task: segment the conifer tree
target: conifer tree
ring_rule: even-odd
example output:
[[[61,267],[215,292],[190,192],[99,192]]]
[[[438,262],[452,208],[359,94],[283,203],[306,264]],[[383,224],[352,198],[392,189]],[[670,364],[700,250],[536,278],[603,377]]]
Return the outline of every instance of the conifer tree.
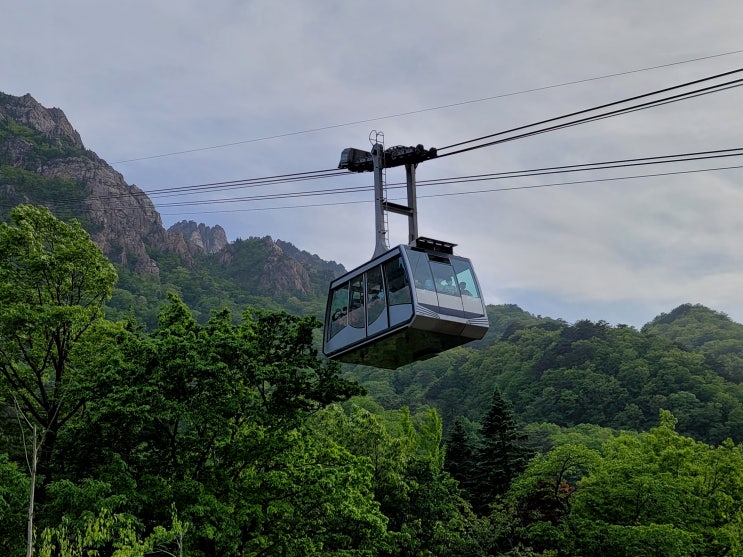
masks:
[[[481,443],[475,452],[475,475],[471,492],[473,497],[473,508],[479,513],[487,513],[488,506],[508,491],[512,480],[525,469],[528,458],[528,450],[526,446],[526,435],[520,431],[515,421],[511,407],[496,387],[493,394],[490,408],[481,420]]]
[[[463,425],[459,416],[455,420],[447,440],[444,467],[454,479],[458,481],[460,489],[470,498],[470,491],[475,473],[475,468],[474,449],[471,441]]]

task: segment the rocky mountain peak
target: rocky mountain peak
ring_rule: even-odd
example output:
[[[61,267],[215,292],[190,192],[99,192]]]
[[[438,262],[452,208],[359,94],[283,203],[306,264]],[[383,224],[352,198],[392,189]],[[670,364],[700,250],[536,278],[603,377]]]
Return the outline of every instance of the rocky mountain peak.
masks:
[[[24,203],[48,206],[59,218],[77,218],[89,233],[92,239],[110,260],[138,273],[159,276],[161,271],[156,260],[173,264],[173,258],[159,258],[164,254],[178,255],[177,265],[202,271],[218,264],[220,275],[238,287],[242,293],[258,296],[308,300],[324,296],[328,281],[345,271],[343,267],[298,249],[290,243],[274,240],[269,236],[229,243],[224,228],[191,221],[182,221],[165,230],[155,206],[143,190],[125,182],[123,176],[92,151],[85,149],[78,133],[72,126],[61,109],[46,109],[29,95],[17,97],[0,93],[0,219],[5,218],[12,207]]]
[[[0,93],[0,121],[11,119],[17,123],[33,129],[39,132],[49,139],[54,140],[58,143],[65,142],[75,148],[84,149],[80,135],[73,127],[61,109],[57,108],[45,108],[29,94],[17,97]]]
[[[168,233],[172,235],[180,234],[188,246],[196,253],[209,254],[213,254],[218,252],[225,248],[229,243],[225,232],[221,226],[217,225],[210,227],[198,222],[185,220],[175,224],[168,229]]]
[[[9,178],[0,182],[0,195],[10,207],[22,202],[46,205],[53,211],[78,200],[73,214],[85,222],[92,239],[109,259],[140,273],[159,274],[158,264],[150,257],[148,247],[179,254],[186,265],[191,264],[194,256],[200,253],[215,253],[228,243],[222,227],[210,228],[196,222],[169,232],[164,229],[159,215],[150,199],[140,188],[126,183],[122,175],[91,151],[85,150],[79,134],[72,126],[62,110],[56,108],[46,109],[29,94],[17,97],[0,93],[0,131],[7,130],[0,141],[0,167],[4,164],[56,181],[55,185],[72,184],[78,199],[66,199],[63,203],[51,201],[48,190],[41,195],[20,183],[13,183]],[[69,192],[59,191],[55,198],[70,196]]]

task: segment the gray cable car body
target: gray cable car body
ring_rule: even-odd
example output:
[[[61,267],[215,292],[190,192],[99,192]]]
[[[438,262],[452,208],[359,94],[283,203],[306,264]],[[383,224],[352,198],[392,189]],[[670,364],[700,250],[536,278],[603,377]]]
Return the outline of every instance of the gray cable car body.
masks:
[[[469,259],[453,254],[454,244],[417,236],[417,222],[415,198],[415,168],[418,162],[437,156],[435,149],[426,150],[421,147],[395,147],[385,151],[377,141],[370,153],[354,149],[344,149],[339,167],[356,172],[375,171],[375,181],[377,237],[375,252],[371,260],[331,282],[326,309],[322,351],[327,357],[344,362],[391,369],[431,357],[443,351],[483,337],[488,329],[488,320],[479,282]],[[408,207],[390,203],[384,199],[382,183],[382,168],[405,164],[408,188]],[[389,248],[386,244],[384,210],[409,216],[409,244]]]
[[[420,237],[414,245],[399,245],[331,282],[328,301],[323,351],[328,357],[345,362],[394,369],[406,364],[431,357],[443,351],[483,337],[488,329],[488,321],[479,283],[469,260],[431,246],[439,243]]]

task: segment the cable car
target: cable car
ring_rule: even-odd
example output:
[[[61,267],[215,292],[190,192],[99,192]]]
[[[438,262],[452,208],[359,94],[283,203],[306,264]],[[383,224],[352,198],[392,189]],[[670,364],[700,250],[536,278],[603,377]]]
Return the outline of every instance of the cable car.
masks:
[[[454,244],[418,237],[413,243],[395,247],[331,282],[326,310],[323,349],[326,356],[345,362],[394,369],[412,362],[429,358],[443,351],[483,337],[488,329],[488,319],[479,284],[470,260],[453,254]]]
[[[385,150],[380,140],[382,133],[373,131],[369,136],[373,146],[370,152],[348,147],[342,152],[339,167],[354,172],[374,171],[376,247],[371,260],[331,282],[326,309],[322,351],[326,356],[343,362],[395,369],[412,362],[429,358],[443,351],[483,337],[488,329],[488,321],[480,287],[470,261],[453,253],[454,244],[418,236],[415,170],[418,163],[438,157],[436,148],[396,146]],[[391,203],[384,196],[384,168],[405,166],[407,187],[407,205]],[[388,248],[385,215],[388,211],[408,217],[409,244]]]

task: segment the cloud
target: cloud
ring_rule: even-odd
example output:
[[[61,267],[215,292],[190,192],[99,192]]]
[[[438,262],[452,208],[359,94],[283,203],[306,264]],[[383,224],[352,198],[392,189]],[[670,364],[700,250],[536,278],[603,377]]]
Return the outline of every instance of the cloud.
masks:
[[[515,3],[467,0],[457,3],[405,2],[269,1],[160,4],[136,0],[115,4],[78,0],[55,4],[29,0],[6,12],[0,43],[1,90],[14,95],[30,93],[44,105],[61,107],[88,146],[144,190],[335,168],[343,147],[369,148],[369,131],[382,129],[387,144],[444,146],[735,68],[743,62],[742,53],[681,64],[675,63],[743,49],[738,28],[743,6],[733,1],[706,3],[679,1],[605,3],[593,0]],[[743,322],[740,240],[741,170],[729,170],[485,193],[471,191],[699,169],[705,165],[691,164],[419,188],[420,234],[452,241],[474,262],[489,301],[519,303],[531,312],[557,317],[620,320],[637,326],[680,303],[705,303]],[[724,92],[420,164],[418,180],[736,147],[741,89]],[[339,203],[333,206],[267,210],[278,203],[246,203],[160,208],[166,226],[186,218],[224,226],[230,238],[270,235],[353,268],[374,251],[372,175],[349,175],[345,178],[274,187],[269,192],[369,184],[368,194],[298,199],[291,204]],[[407,223],[390,217],[392,243],[406,242]],[[251,192],[215,191],[214,197],[248,196]],[[735,159],[705,162],[706,167],[736,165]],[[405,179],[401,169],[388,169],[389,181]],[[153,198],[156,204],[196,198]]]

